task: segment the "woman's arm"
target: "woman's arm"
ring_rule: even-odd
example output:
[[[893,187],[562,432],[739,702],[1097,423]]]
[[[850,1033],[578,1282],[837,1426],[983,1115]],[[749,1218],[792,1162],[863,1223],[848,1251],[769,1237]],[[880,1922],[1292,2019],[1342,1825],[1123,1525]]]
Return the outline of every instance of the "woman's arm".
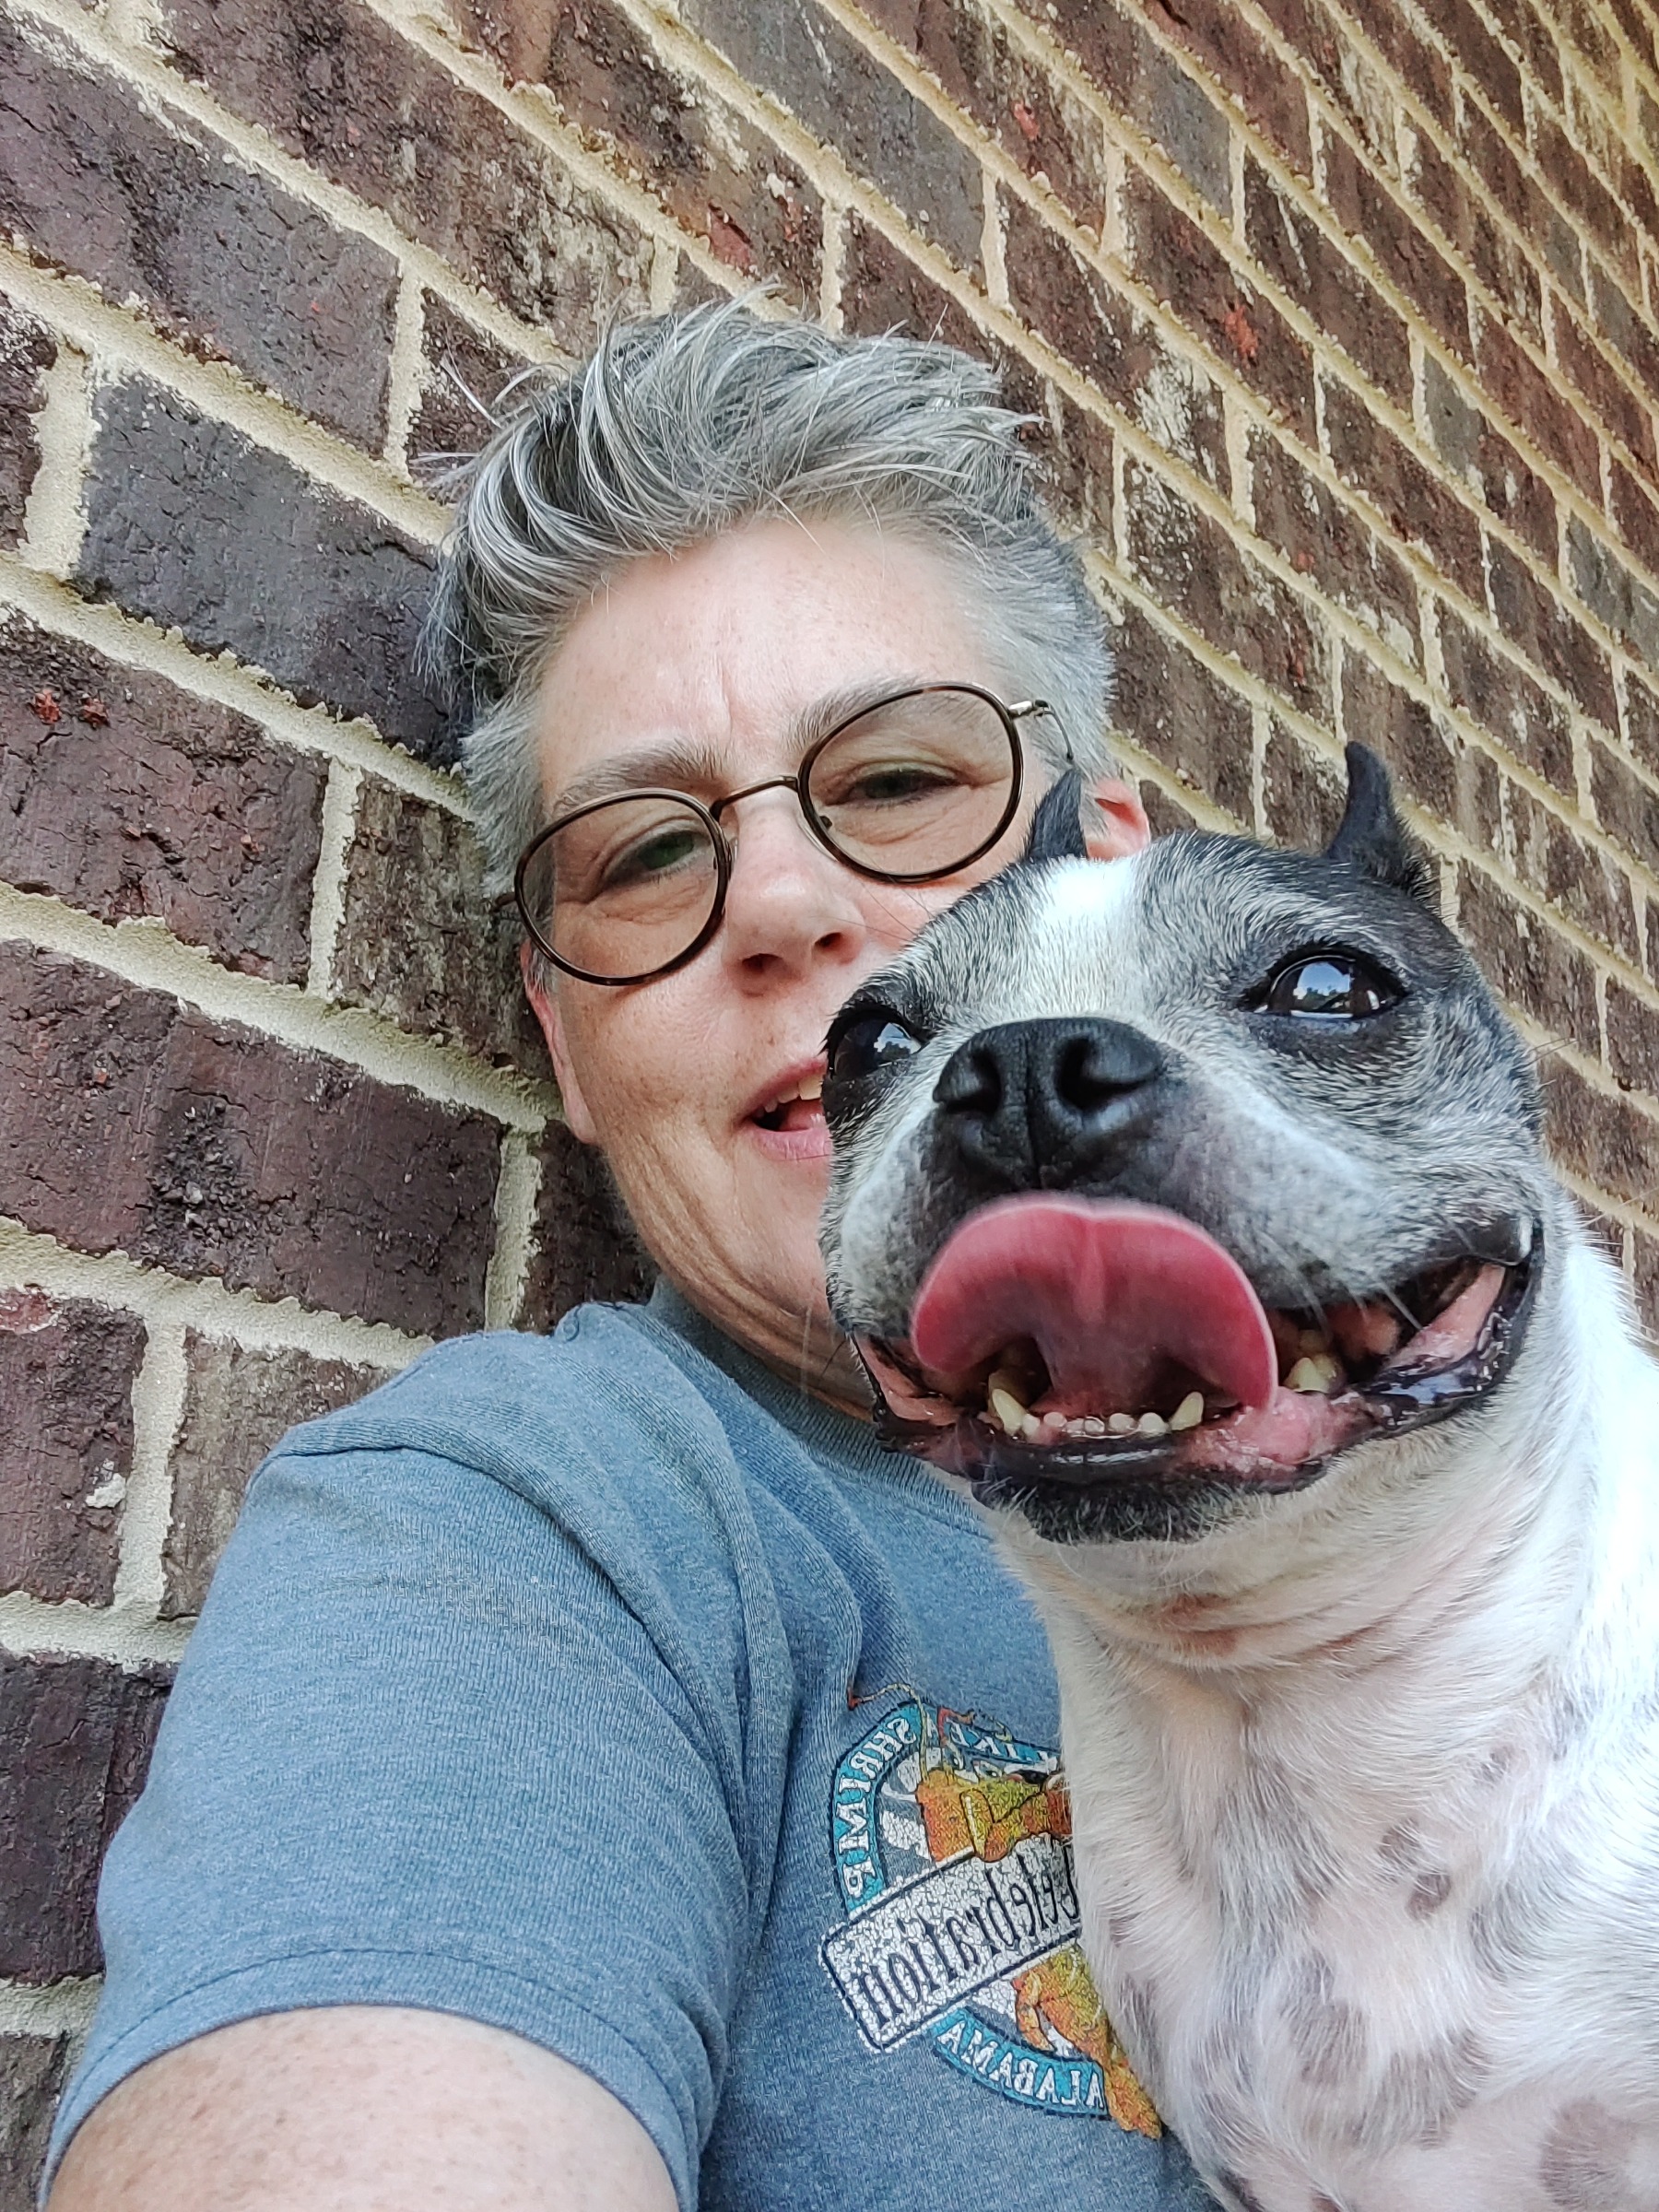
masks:
[[[453,2016],[392,2007],[346,2006],[267,2015],[207,2034],[160,2057],[124,2081],[91,2113],[66,2152],[47,2212],[675,2212],[669,2174],[647,2133],[619,2100],[568,2062],[514,2035]]]

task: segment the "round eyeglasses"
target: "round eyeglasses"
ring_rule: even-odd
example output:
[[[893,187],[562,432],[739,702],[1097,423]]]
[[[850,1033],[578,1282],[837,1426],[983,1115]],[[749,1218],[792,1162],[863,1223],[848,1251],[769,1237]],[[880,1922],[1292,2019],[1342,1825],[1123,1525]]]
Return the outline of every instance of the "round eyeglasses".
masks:
[[[584,982],[615,985],[641,983],[671,973],[695,958],[720,926],[732,867],[733,838],[719,818],[740,800],[774,788],[794,790],[811,835],[861,877],[902,884],[936,881],[972,863],[994,845],[1016,816],[1024,779],[1018,721],[1050,709],[1036,699],[1009,706],[976,686],[937,683],[907,688],[867,706],[815,741],[794,775],[772,777],[706,804],[682,792],[648,788],[588,802],[558,818],[527,846],[515,872],[515,900],[535,946],[562,971]]]

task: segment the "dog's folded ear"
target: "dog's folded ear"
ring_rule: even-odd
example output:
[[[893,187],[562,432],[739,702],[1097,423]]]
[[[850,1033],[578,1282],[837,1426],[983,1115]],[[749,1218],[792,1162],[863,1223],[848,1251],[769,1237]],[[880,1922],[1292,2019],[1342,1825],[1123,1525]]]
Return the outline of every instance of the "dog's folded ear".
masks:
[[[1353,865],[1366,875],[1432,905],[1434,901],[1433,879],[1429,865],[1400,818],[1394,801],[1389,772],[1376,754],[1359,743],[1350,742],[1345,749],[1349,789],[1344,816],[1324,856]]]
[[[1027,865],[1068,858],[1085,859],[1088,858],[1081,820],[1082,782],[1080,771],[1074,767],[1062,775],[1046,794],[1036,811],[1023,861]]]

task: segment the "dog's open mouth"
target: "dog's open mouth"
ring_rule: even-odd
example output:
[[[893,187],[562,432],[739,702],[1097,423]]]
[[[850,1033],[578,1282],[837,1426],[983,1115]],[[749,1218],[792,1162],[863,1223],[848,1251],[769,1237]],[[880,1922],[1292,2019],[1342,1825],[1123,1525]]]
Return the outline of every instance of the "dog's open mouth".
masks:
[[[1277,1490],[1302,1487],[1347,1445],[1441,1418],[1484,1394],[1508,1365],[1524,1319],[1538,1253],[1535,1225],[1504,1238],[1518,1256],[1502,1260],[1473,1253],[1436,1265],[1368,1299],[1318,1308],[1266,1308],[1236,1261],[1206,1233],[1178,1215],[1135,1204],[1035,1194],[991,1204],[960,1224],[935,1257],[914,1299],[907,1340],[854,1337],[877,1389],[883,1441],[918,1453],[999,1495],[1037,1483],[1076,1490],[1115,1482],[1191,1478]]]

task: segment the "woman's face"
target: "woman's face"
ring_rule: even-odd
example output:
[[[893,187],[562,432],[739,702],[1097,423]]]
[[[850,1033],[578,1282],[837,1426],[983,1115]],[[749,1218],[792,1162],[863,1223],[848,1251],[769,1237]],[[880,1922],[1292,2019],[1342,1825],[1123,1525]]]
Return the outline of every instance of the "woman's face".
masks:
[[[619,989],[559,978],[530,992],[552,1051],[571,1131],[603,1148],[644,1242],[666,1276],[699,1310],[775,1368],[820,1394],[862,1405],[858,1383],[837,1365],[816,1239],[830,1149],[817,1093],[829,1020],[857,983],[908,942],[928,917],[1017,854],[1042,777],[994,851],[950,879],[908,888],[858,877],[810,838],[793,792],[775,789],[747,799],[722,818],[736,842],[723,924],[697,958],[673,975]],[[677,556],[634,560],[581,614],[549,667],[543,687],[538,755],[549,818],[566,790],[600,765],[670,745],[708,755],[712,797],[799,766],[791,735],[818,702],[865,686],[957,680],[1000,688],[958,578],[938,556],[858,526],[756,520]],[[1104,853],[1145,841],[1145,817],[1126,786],[1104,784]]]

